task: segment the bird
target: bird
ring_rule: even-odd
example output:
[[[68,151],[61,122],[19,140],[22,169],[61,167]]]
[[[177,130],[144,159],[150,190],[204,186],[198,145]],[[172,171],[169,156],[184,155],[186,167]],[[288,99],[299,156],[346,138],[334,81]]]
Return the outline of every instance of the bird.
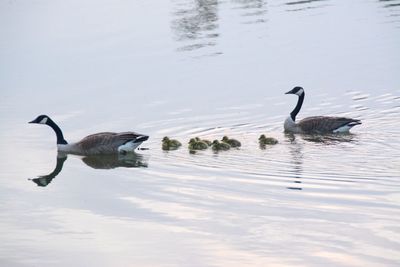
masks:
[[[197,141],[201,141],[205,143],[209,146],[213,145],[212,144],[212,142],[206,139],[200,139],[199,137],[195,137],[196,142]]]
[[[228,150],[232,147],[230,145],[224,142],[219,142],[218,140],[214,140],[212,144],[212,150],[217,151],[224,150]]]
[[[40,115],[36,118],[28,123],[42,124],[47,125],[53,129],[57,138],[57,147],[59,152],[81,155],[90,155],[109,154],[118,153],[125,154],[128,152],[132,152],[144,141],[148,140],[149,136],[133,132],[122,132],[118,133],[112,132],[102,132],[90,135],[75,143],[69,143],[65,140],[62,132],[59,126],[47,115]]]
[[[222,141],[223,142],[228,144],[232,147],[234,148],[239,147],[241,146],[241,142],[235,139],[231,139],[227,137],[229,136],[223,136]]]
[[[175,150],[179,148],[182,144],[178,140],[172,139],[168,138],[170,137],[165,136],[162,140],[162,149],[165,150]]]
[[[188,148],[190,149],[188,150],[204,150],[208,148],[209,146],[205,141],[201,140],[199,139],[201,138],[191,138],[188,144],[189,144]]]
[[[270,145],[274,145],[278,143],[278,140],[272,137],[267,137],[263,134],[258,138],[260,146]]]
[[[300,86],[296,86],[291,90],[284,94],[293,94],[298,96],[298,100],[297,104],[284,123],[284,128],[285,132],[290,133],[317,134],[347,133],[354,126],[361,124],[361,120],[343,117],[321,116],[314,116],[305,118],[296,123],[296,117],[300,110],[304,101],[305,93],[304,89]]]

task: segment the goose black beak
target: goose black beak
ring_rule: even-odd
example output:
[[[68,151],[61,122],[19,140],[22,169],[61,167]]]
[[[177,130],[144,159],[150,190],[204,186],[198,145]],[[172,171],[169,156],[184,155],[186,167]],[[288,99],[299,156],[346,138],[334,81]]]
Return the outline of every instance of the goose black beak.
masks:
[[[35,123],[35,120],[31,120],[33,121],[27,122],[30,123]]]
[[[293,94],[292,91],[292,90],[289,91],[284,94]]]

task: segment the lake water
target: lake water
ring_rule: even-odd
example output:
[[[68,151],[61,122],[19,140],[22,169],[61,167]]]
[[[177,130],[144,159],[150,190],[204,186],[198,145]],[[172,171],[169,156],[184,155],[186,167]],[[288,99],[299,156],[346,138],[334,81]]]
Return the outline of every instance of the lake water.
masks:
[[[332,266],[400,266],[400,50],[400,0],[286,0],[266,1],[262,0],[84,1],[38,0],[32,1],[0,0],[0,266]],[[136,155],[82,158],[78,156],[57,157],[54,132],[48,127],[26,123],[40,114],[48,114],[61,126],[68,141],[76,141],[89,134],[102,131],[137,131],[151,136]],[[324,137],[291,136],[283,134],[283,122],[295,105],[297,97],[283,94],[297,85],[304,86],[307,95],[299,118],[314,115],[343,115],[361,119],[363,124],[354,128],[352,134],[338,138]],[[190,154],[185,143],[194,136],[219,140],[225,134],[243,141],[241,149],[218,153],[208,151]],[[167,152],[161,151],[161,138],[166,135],[181,140],[184,144],[180,150]],[[261,133],[277,138],[280,144],[260,150],[256,140]]]

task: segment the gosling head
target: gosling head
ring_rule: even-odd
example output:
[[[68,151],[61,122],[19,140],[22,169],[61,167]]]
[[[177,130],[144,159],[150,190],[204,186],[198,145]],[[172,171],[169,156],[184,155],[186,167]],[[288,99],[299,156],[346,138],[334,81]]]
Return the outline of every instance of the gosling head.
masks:
[[[265,140],[266,138],[266,137],[263,133],[259,138],[259,140]]]
[[[223,136],[222,141],[225,142],[229,140],[228,136]]]
[[[191,138],[188,143],[191,144],[192,144],[196,143],[196,139],[195,138]]]
[[[216,145],[214,144],[219,144],[219,141],[218,140],[214,140],[212,143],[212,144]]]
[[[286,94],[294,94],[300,96],[304,94],[304,89],[302,87],[298,86],[295,87],[291,90],[285,93]]]
[[[162,142],[169,142],[170,140],[166,135],[162,140]]]
[[[41,115],[39,116],[35,119],[29,122],[29,123],[44,124],[49,124],[47,123],[51,121],[51,119],[46,115]]]

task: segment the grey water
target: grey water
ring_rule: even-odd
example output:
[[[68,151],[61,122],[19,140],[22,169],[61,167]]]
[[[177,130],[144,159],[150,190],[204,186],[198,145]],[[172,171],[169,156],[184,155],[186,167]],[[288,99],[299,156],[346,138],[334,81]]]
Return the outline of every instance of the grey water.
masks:
[[[0,0],[0,266],[375,266],[400,266],[400,0],[307,0],[224,0],[118,1]],[[48,127],[26,123],[42,113],[50,116],[62,127],[66,139],[71,142],[93,133],[104,131],[136,131],[151,136],[135,154],[88,157],[57,155],[54,132]],[[283,122],[296,103],[297,97],[283,94],[297,85],[304,86],[307,97],[298,118],[314,115],[338,115],[361,119],[363,124],[354,128],[351,135],[336,137],[289,135],[283,134]],[[193,154],[187,150],[187,141],[194,136],[219,140],[224,134],[243,141],[240,149],[214,153],[210,150]],[[181,140],[183,147],[175,151],[163,152],[160,145],[164,135]],[[261,149],[256,141],[260,133],[278,139],[279,144]]]

